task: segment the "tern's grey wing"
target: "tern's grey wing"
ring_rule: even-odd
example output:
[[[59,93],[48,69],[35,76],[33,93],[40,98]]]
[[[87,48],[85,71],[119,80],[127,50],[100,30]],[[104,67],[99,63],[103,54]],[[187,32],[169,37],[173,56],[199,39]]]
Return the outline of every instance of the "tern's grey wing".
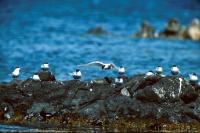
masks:
[[[99,61],[93,61],[95,62],[91,62],[87,64],[79,65],[78,64],[79,67],[86,66],[103,66],[105,64]]]

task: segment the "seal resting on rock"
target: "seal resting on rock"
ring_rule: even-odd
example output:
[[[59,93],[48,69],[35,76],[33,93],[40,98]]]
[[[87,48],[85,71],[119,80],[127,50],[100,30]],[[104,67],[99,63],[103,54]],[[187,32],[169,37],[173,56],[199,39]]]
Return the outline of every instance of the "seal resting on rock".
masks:
[[[184,28],[182,28],[182,27],[178,20],[176,19],[170,19],[167,23],[165,27],[164,31],[159,34],[160,37],[175,38],[183,38]]]
[[[154,28],[150,25],[148,21],[144,21],[141,25],[140,29],[134,36],[138,38],[153,38],[157,37],[157,35]]]
[[[186,30],[186,32],[185,35],[186,33],[186,38],[194,40],[200,40],[200,20],[198,19],[193,19],[191,23],[191,25],[190,23]]]

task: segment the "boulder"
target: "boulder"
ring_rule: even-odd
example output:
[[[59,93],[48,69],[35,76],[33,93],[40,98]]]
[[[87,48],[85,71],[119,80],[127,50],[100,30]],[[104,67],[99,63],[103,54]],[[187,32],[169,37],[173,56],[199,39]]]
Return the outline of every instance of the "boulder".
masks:
[[[185,34],[185,38],[195,40],[197,41],[200,40],[200,20],[198,19],[193,19],[191,23],[188,25],[184,34]]]
[[[141,101],[150,102],[176,102],[177,100],[181,100],[186,103],[189,103],[195,101],[198,96],[198,93],[195,92],[195,88],[188,84],[188,82],[181,77],[171,76],[167,76],[169,77],[162,78],[157,82],[154,84],[150,86],[148,85],[143,88],[145,89],[140,89],[136,94],[136,98],[140,99]]]
[[[41,71],[37,73],[39,76],[41,81],[55,81],[56,80],[54,75],[49,71]]]

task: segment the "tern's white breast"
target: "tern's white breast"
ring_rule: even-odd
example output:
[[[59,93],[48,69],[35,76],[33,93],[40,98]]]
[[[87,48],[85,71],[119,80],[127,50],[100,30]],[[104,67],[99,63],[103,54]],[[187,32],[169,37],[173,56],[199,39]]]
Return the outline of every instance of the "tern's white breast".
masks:
[[[163,68],[161,67],[156,67],[155,71],[158,72],[162,72],[163,70]]]
[[[40,80],[39,76],[35,74],[36,75],[33,75],[32,79],[36,81],[40,81]]]
[[[178,67],[172,67],[171,70],[173,72],[180,72]]]
[[[115,83],[123,83],[123,79],[121,78],[116,78],[115,81]]]
[[[16,68],[12,73],[13,76],[18,76],[20,72],[20,68]]]
[[[48,69],[49,68],[49,64],[42,64],[41,67],[42,68]]]
[[[146,76],[153,76],[155,74],[152,72],[148,72],[147,71]]]
[[[73,74],[71,75],[76,76],[81,76],[81,72],[79,71],[77,72],[73,72]]]
[[[121,68],[119,68],[118,72],[121,73],[125,73],[125,68],[123,67]]]
[[[198,81],[198,79],[197,75],[190,74],[189,77],[191,81]]]

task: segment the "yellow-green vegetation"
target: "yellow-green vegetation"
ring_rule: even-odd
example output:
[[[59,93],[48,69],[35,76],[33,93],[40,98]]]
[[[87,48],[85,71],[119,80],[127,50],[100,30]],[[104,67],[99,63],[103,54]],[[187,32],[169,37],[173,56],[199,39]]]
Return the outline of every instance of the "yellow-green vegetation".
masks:
[[[76,114],[70,113],[72,114],[67,114],[60,116],[54,116],[50,118],[45,121],[39,121],[36,117],[32,117],[31,120],[26,120],[23,118],[25,117],[20,114],[15,114],[11,119],[7,120],[2,120],[0,121],[6,124],[12,124],[29,126],[34,125],[37,129],[37,124],[41,131],[50,130],[61,131],[65,130],[76,131],[80,131],[80,129],[94,129],[96,128],[101,131],[118,131],[122,132],[131,131],[138,131],[136,132],[144,131],[165,132],[200,132],[200,123],[198,122],[186,123],[174,123],[170,122],[165,119],[149,119],[129,118],[125,118],[119,117],[118,119],[111,121],[106,120],[105,117],[103,117],[94,122],[94,120],[79,116],[80,115]],[[41,125],[47,125],[43,127]]]

